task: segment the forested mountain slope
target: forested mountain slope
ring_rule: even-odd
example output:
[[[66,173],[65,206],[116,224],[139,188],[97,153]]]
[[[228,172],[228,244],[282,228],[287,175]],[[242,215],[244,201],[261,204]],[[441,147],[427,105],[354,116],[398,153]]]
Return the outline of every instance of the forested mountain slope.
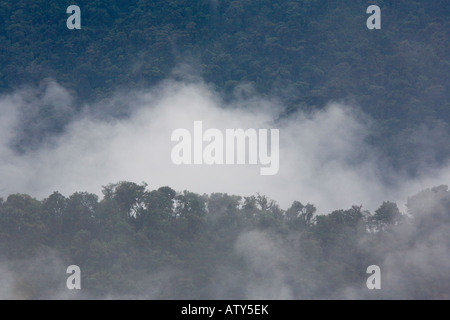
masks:
[[[357,206],[344,210],[337,210],[327,215],[315,216],[315,206],[295,201],[289,209],[282,211],[274,201],[262,195],[243,197],[221,194],[201,195],[189,192],[177,193],[167,186],[151,191],[144,185],[122,182],[103,187],[104,199],[99,201],[97,196],[89,193],[76,193],[67,198],[56,192],[42,201],[21,194],[11,195],[0,203],[0,298],[31,298],[35,299],[88,298],[203,299],[364,299],[446,299],[450,298],[448,270],[450,263],[447,253],[450,237],[449,192],[446,186],[426,190],[408,199],[408,215],[402,215],[394,203],[385,202],[372,214]],[[70,292],[65,288],[66,268],[73,263],[81,268],[82,291]],[[366,268],[377,264],[381,269],[381,290],[368,291]]]
[[[367,212],[361,197],[376,199],[397,189],[418,191],[434,185],[448,184],[450,152],[450,1],[382,0],[377,1],[299,0],[0,0],[0,281],[0,298],[303,299],[313,298],[450,299],[450,193],[445,185],[424,190],[403,203],[383,202],[377,211]],[[170,156],[171,119],[183,126],[192,125],[177,118],[198,109],[214,125],[242,124],[279,126],[286,157],[280,160],[280,180],[246,180],[247,172],[231,182],[236,189],[245,183],[255,195],[260,187],[269,185],[281,193],[298,194],[299,200],[321,193],[335,204],[354,196],[354,207],[316,214],[320,203],[305,204],[296,201],[285,210],[263,195],[250,196],[221,193],[174,190],[172,185],[208,180],[210,189],[233,176],[200,174],[194,177],[173,169]],[[84,192],[62,195],[63,189],[98,180],[121,181],[129,177],[109,179],[108,173],[137,174],[140,182],[164,174],[168,180],[151,190],[144,184],[121,182],[103,187],[103,195]],[[83,291],[66,290],[66,267],[73,264],[81,267]],[[381,7],[382,29],[368,30],[366,8],[373,3]],[[66,28],[67,6],[77,4],[81,9],[81,31]],[[371,265],[381,266],[382,290],[367,290],[367,269]],[[34,198],[43,188],[53,188],[54,181],[63,181],[57,191],[44,199]],[[276,115],[252,107],[276,109]],[[165,156],[166,162],[148,162]],[[196,109],[194,103],[205,104]]]
[[[75,97],[81,101],[101,99],[117,88],[141,88],[173,76],[174,68],[183,62],[193,66],[196,73],[224,93],[230,93],[237,84],[250,83],[262,94],[279,96],[285,103],[288,113],[299,108],[320,108],[330,101],[347,101],[357,105],[380,122],[379,131],[371,138],[380,145],[391,144],[385,148],[388,153],[397,152],[399,163],[412,157],[409,153],[415,146],[404,142],[414,128],[425,122],[430,127],[442,127],[446,133],[450,119],[449,78],[450,70],[449,23],[450,7],[448,1],[353,1],[349,2],[317,0],[299,1],[277,0],[248,1],[212,0],[190,1],[186,0],[124,1],[76,1],[82,12],[82,30],[75,31],[66,29],[66,9],[73,1],[40,1],[23,0],[19,1],[0,1],[0,43],[1,53],[0,86],[3,92],[27,84],[35,84],[49,76],[73,91]],[[365,25],[367,17],[366,8],[374,2],[382,8],[382,30],[368,30]],[[446,157],[447,151],[438,153],[437,158]],[[398,143],[392,141],[393,136],[398,137]]]

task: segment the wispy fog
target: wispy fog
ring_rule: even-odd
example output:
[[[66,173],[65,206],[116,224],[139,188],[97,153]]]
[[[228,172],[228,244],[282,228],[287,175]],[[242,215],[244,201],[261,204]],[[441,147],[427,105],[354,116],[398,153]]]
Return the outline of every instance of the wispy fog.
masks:
[[[0,175],[2,196],[18,192],[42,198],[57,190],[66,195],[82,190],[100,194],[101,185],[122,180],[148,183],[151,188],[168,185],[177,190],[188,190],[200,193],[224,192],[243,195],[264,194],[277,201],[283,207],[289,206],[293,200],[314,203],[322,214],[338,208],[347,208],[354,204],[361,204],[372,211],[384,200],[398,201],[400,206],[404,205],[408,196],[426,187],[445,183],[449,180],[450,170],[447,166],[436,168],[429,167],[425,161],[419,177],[411,178],[389,168],[384,156],[365,141],[374,128],[374,122],[355,107],[332,102],[320,111],[300,112],[286,119],[280,117],[284,108],[274,99],[260,97],[244,86],[228,104],[215,91],[201,82],[167,81],[146,91],[120,91],[114,96],[95,105],[85,105],[78,112],[73,105],[74,97],[54,81],[48,81],[37,88],[23,88],[0,98]],[[276,176],[260,176],[259,166],[241,165],[189,166],[172,164],[170,153],[175,143],[170,141],[172,131],[184,127],[192,132],[195,119],[203,121],[204,130],[211,128],[223,130],[230,128],[280,129],[280,170]],[[435,129],[423,127],[416,133],[418,139],[432,138]],[[417,154],[415,158],[426,158],[427,154]],[[59,128],[54,128],[55,123],[63,123]],[[17,149],[18,141],[22,147]]]

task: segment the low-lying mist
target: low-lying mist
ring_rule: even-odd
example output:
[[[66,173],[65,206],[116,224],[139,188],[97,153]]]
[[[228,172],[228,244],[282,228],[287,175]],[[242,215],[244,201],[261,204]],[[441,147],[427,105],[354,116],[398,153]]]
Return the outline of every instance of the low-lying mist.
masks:
[[[70,241],[87,246],[79,255],[88,262],[94,252],[115,257],[105,261],[117,274],[124,274],[122,263],[113,264],[127,249],[125,244],[158,244],[158,248],[142,259],[174,262],[162,268],[142,269],[123,279],[122,292],[69,292],[65,287],[65,267],[78,261],[68,261],[68,254],[50,247],[22,259],[9,259],[0,253],[0,299],[66,299],[89,298],[115,299],[200,298],[225,299],[296,299],[449,298],[450,278],[445,272],[450,266],[450,244],[449,191],[443,186],[417,193],[430,187],[449,184],[450,165],[434,166],[432,161],[424,161],[416,177],[390,166],[387,155],[368,142],[368,137],[378,129],[377,123],[354,106],[331,102],[321,110],[302,111],[284,118],[284,108],[275,97],[260,97],[244,84],[229,103],[202,81],[180,81],[168,80],[146,91],[119,91],[109,99],[79,108],[74,107],[75,97],[54,81],[47,81],[37,88],[25,87],[0,99],[0,197],[20,192],[42,200],[56,191],[68,196],[80,190],[102,195],[102,186],[119,181],[147,182],[149,191],[167,185],[177,191],[187,190],[200,194],[224,193],[245,196],[261,194],[275,200],[285,210],[295,201],[314,204],[318,210],[311,223],[290,228],[284,210],[277,219],[233,227],[233,219],[216,221],[217,210],[208,213],[212,218],[205,218],[207,229],[196,230],[192,246],[175,242],[153,242],[153,231],[142,231],[139,225],[110,225],[102,220],[106,228],[118,228],[117,236],[125,247],[115,246],[113,252],[101,245],[109,240],[95,238],[94,232],[81,229]],[[280,129],[280,167],[277,176],[261,176],[257,165],[174,165],[171,160],[171,132],[182,127],[192,131],[195,120],[201,120],[205,129]],[[375,211],[385,200],[397,203],[404,217],[403,222],[369,232],[369,222]],[[365,285],[366,266],[379,265],[382,271],[382,290],[368,291]],[[423,126],[414,133],[425,141],[436,135],[436,129]],[[248,209],[241,203],[251,222],[258,213],[276,212],[262,208]],[[193,273],[204,286],[187,289],[183,286]],[[236,231],[226,243],[220,242],[220,227]],[[89,278],[89,283],[108,280],[108,274],[91,267],[97,278]],[[218,261],[217,250],[225,250],[232,260]],[[136,290],[126,289],[130,279],[140,285]],[[341,221],[354,216],[359,217],[354,225]],[[417,153],[413,159],[427,159],[427,154]],[[433,147],[440,149],[439,140],[434,138]],[[333,213],[325,218],[319,218],[339,209],[350,209]],[[216,240],[223,248],[210,247]],[[188,222],[187,240],[193,226]],[[168,224],[163,227],[178,233]],[[204,239],[196,234],[209,233]],[[69,249],[78,252],[76,246]]]
[[[337,208],[346,208],[354,204],[361,204],[372,211],[384,200],[398,201],[403,206],[408,195],[428,187],[444,183],[449,180],[450,166],[432,167],[424,160],[417,176],[413,178],[402,172],[393,170],[383,154],[375,147],[366,142],[366,138],[377,128],[377,124],[354,106],[332,103],[320,110],[298,113],[286,118],[280,117],[284,109],[275,98],[259,97],[247,85],[241,88],[232,102],[225,103],[215,91],[201,82],[167,81],[145,92],[121,91],[109,99],[96,104],[83,106],[80,112],[73,107],[73,97],[63,88],[51,80],[37,88],[25,88],[0,98],[0,180],[8,182],[1,185],[0,194],[26,193],[41,199],[56,190],[66,195],[81,190],[100,194],[100,187],[110,182],[123,180],[148,183],[150,187],[169,185],[176,190],[189,190],[201,193],[224,192],[243,195],[251,195],[259,192],[277,200],[285,208],[295,200],[314,203],[321,214]],[[173,129],[184,128],[192,131],[195,119],[203,121],[204,130],[211,128],[223,130],[230,128],[255,129],[276,128],[280,130],[280,170],[276,176],[260,176],[258,165],[173,165],[170,156],[174,143],[170,140]],[[440,148],[433,138],[435,131],[420,128],[420,137],[426,140],[428,131],[436,149]],[[425,158],[427,154],[414,154],[413,159]]]

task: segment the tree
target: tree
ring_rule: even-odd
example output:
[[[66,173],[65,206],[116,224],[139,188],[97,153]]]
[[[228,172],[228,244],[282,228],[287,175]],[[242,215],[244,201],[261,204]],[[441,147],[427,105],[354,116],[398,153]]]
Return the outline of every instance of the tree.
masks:
[[[132,182],[120,182],[116,184],[111,184],[103,188],[103,193],[106,199],[110,199],[116,202],[122,212],[126,213],[127,217],[133,217],[135,218],[140,215],[145,208],[145,201],[144,197],[147,184],[138,185]]]
[[[290,208],[286,211],[286,219],[291,222],[296,224],[300,224],[302,226],[308,226],[312,224],[312,222],[316,209],[314,205],[308,204],[305,206],[301,203],[298,201],[294,201]]]
[[[62,241],[62,236],[63,228],[62,230],[63,218],[64,212],[66,211],[68,202],[66,198],[58,192],[55,192],[47,198],[43,200],[42,208],[43,212],[46,216],[46,222],[48,226],[51,231],[51,241],[56,244]]]
[[[384,202],[381,207],[376,210],[374,216],[370,217],[369,222],[373,224],[376,230],[385,230],[388,226],[396,225],[401,222],[403,217],[396,204],[391,202]]]
[[[24,194],[15,194],[9,196],[1,208],[0,215],[0,234],[2,242],[6,247],[12,247],[7,252],[16,257],[25,257],[33,253],[39,246],[47,243],[48,239],[48,229],[41,213],[41,203],[28,195]]]

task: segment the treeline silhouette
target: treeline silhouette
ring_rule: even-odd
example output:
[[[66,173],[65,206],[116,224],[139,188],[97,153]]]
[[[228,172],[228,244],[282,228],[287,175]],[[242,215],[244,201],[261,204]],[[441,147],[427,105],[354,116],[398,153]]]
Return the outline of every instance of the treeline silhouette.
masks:
[[[50,253],[66,265],[77,264],[82,270],[83,292],[89,293],[89,297],[139,297],[156,299],[273,298],[449,298],[450,276],[441,269],[449,266],[450,222],[450,194],[445,186],[426,190],[408,200],[408,214],[402,214],[395,203],[385,202],[373,213],[363,210],[361,206],[354,206],[347,210],[338,210],[326,215],[317,215],[314,206],[296,201],[286,210],[281,209],[274,201],[262,195],[243,197],[225,194],[201,195],[186,191],[179,193],[168,187],[150,191],[145,184],[122,182],[103,187],[102,201],[94,194],[80,192],[66,197],[57,192],[40,201],[23,194],[10,195],[0,202],[0,263],[13,262],[24,270],[22,266]],[[41,290],[55,284],[55,279],[43,270],[34,270],[32,280],[18,280],[20,297],[44,298]],[[382,290],[371,291],[366,288],[366,268],[373,264],[381,266],[383,281]],[[59,270],[62,284],[65,270]],[[42,269],[52,268],[43,262]]]

